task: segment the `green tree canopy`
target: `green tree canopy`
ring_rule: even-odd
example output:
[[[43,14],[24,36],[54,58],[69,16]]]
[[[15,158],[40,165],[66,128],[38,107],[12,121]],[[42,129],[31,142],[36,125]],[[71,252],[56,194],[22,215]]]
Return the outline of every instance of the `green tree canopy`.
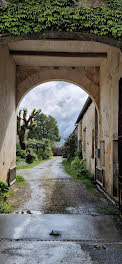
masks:
[[[27,117],[27,109],[24,108],[22,112],[22,110],[20,110],[18,115],[17,116],[17,133],[19,137],[19,139],[20,145],[23,150],[25,150],[26,146],[25,145],[25,134],[28,129],[32,129],[35,124],[34,123],[34,117],[41,112],[40,108],[39,110],[33,109],[33,110],[29,117]]]
[[[39,140],[45,138],[49,139],[52,143],[59,141],[60,141],[59,130],[57,122],[54,117],[50,116],[51,115],[47,116],[46,115],[42,113],[38,113],[35,117],[34,120],[35,126],[30,130],[29,130],[28,134],[28,138]]]
[[[63,149],[64,149],[64,156],[66,156],[68,158],[72,158],[74,157],[77,150],[77,136],[73,133],[68,137],[66,138]]]

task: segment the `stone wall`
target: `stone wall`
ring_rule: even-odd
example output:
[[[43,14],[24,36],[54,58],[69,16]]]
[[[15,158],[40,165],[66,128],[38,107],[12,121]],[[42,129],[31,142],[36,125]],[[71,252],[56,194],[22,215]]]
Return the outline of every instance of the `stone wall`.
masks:
[[[9,169],[9,168],[13,167],[16,163],[16,103],[15,99],[16,93],[15,88],[16,90],[15,84],[16,86],[16,76],[15,78],[16,71],[15,64],[12,58],[10,58],[8,49],[5,45],[4,47],[0,48],[0,180],[5,180],[6,182]]]
[[[107,61],[103,62],[101,66],[100,83],[100,117],[99,144],[99,148],[100,146],[100,142],[105,142],[105,162],[104,166],[101,166],[101,164],[100,159],[98,162],[99,166],[103,168],[104,172],[104,185],[109,194],[113,196],[114,192],[114,189],[118,189],[118,169],[117,171],[118,165],[118,157],[117,159],[118,153],[117,148],[118,147],[114,146],[118,144],[118,101],[119,93],[118,95],[119,87],[119,68],[120,52],[118,49],[114,48],[110,48]],[[116,193],[116,197],[118,195],[117,191]],[[114,151],[116,148],[116,154]],[[116,166],[116,171],[115,169]]]
[[[95,163],[94,156],[92,156],[92,136],[93,132],[95,129],[95,104],[92,102],[88,109],[84,115],[82,121],[82,138],[83,142],[82,147],[83,153],[83,157],[86,158],[86,166],[89,171],[94,174],[95,168]],[[86,139],[84,139],[84,133],[86,133],[85,137]],[[85,145],[85,150],[84,147],[84,143]],[[83,141],[85,140],[85,142]]]

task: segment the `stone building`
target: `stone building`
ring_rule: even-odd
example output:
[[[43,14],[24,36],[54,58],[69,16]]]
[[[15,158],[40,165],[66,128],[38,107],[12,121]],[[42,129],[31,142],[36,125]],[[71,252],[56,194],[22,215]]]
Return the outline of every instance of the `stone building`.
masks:
[[[101,141],[100,139],[98,117],[97,110],[94,103],[90,97],[88,97],[76,121],[77,130],[78,148],[78,150],[80,145],[82,146],[82,150],[83,158],[86,158],[86,167],[94,176],[95,181],[96,181],[107,191],[108,191],[107,187],[107,183],[109,180],[113,186],[109,186],[115,190],[112,195],[117,201],[119,197],[118,175],[117,171],[116,166],[117,168],[117,162],[116,157],[118,157],[118,150],[116,147],[114,153],[115,159],[114,166],[113,171],[114,169],[114,175],[116,178],[116,180],[111,181],[108,179],[108,175],[106,172],[108,166],[107,153],[107,152],[112,150],[106,150],[106,137],[104,137]],[[114,143],[113,142],[115,148],[116,143],[116,139]],[[113,175],[111,175],[112,179]],[[104,118],[104,114],[103,117],[101,118]],[[97,143],[100,142],[100,144]]]
[[[85,31],[81,29],[79,33],[79,28],[71,32],[66,31],[56,31],[52,29],[44,33],[40,31],[36,33],[33,31],[27,34],[21,34],[17,36],[9,33],[6,29],[10,28],[4,24],[4,31],[0,35],[0,180],[6,181],[10,177],[11,173],[16,177],[15,171],[16,161],[16,112],[19,105],[25,94],[38,85],[53,80],[66,81],[77,85],[88,93],[94,103],[97,110],[95,112],[95,122],[94,133],[96,133],[95,140],[95,176],[104,186],[107,191],[111,196],[118,197],[118,178],[119,180],[119,192],[121,212],[122,215],[122,122],[122,44],[121,40],[114,38],[111,30],[108,35],[91,34],[84,22]],[[96,5],[102,7],[105,1],[99,0],[90,0],[85,1],[79,0],[78,3],[88,7]],[[15,18],[15,29],[23,27],[18,25],[18,17]],[[93,159],[87,163],[93,170]],[[118,18],[118,28],[121,28],[120,21]],[[35,18],[31,21],[31,25],[35,24]],[[37,21],[37,28],[42,24]],[[84,139],[87,134],[84,129]],[[81,140],[81,136],[79,132],[79,143]],[[101,10],[100,18],[104,15]],[[74,27],[73,22],[69,25]],[[107,10],[111,11],[108,5]],[[63,23],[66,23],[65,18]],[[111,25],[108,27],[111,29]]]
[[[90,97],[88,97],[80,113],[76,122],[78,129],[77,137],[78,139],[78,150],[81,144],[82,148],[82,151],[83,157],[86,157],[86,166],[88,170],[92,173],[94,173],[95,169],[95,129],[95,106]]]

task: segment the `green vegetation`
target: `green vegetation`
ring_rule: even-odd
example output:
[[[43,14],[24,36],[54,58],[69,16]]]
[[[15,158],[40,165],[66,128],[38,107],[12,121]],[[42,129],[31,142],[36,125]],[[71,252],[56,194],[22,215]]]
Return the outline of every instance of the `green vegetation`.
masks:
[[[118,209],[114,207],[110,206],[112,207],[108,206],[110,207],[101,207],[98,211],[100,214],[105,215],[116,215],[117,214],[118,216],[119,212]]]
[[[46,160],[47,160],[49,159],[41,160],[37,160],[30,164],[29,164],[23,159],[17,159],[16,164],[17,169],[28,169],[33,168],[33,167],[38,165]]]
[[[9,198],[14,196],[14,192],[11,187],[10,189],[7,184],[8,183],[2,182],[0,182],[0,214],[5,213],[5,214],[10,213],[14,210],[14,205],[10,204],[9,205],[8,198]],[[27,183],[25,179],[21,176],[17,176],[16,179],[15,187],[16,186],[20,186]]]
[[[63,165],[67,173],[73,177],[74,179],[83,183],[84,183],[87,188],[88,189],[92,189],[95,193],[95,188],[93,182],[93,174],[92,176],[84,166],[84,164],[83,166],[84,160],[79,160],[77,156],[75,159],[65,160],[63,160]]]
[[[54,142],[60,141],[59,129],[57,123],[57,122],[54,117],[50,116],[47,116],[42,113],[40,109],[38,110],[34,109],[30,115],[31,116],[27,117],[27,109],[24,109],[19,111],[19,113],[17,117],[17,131],[19,138],[19,143],[17,143],[16,152],[17,157],[16,161],[17,165],[17,169],[26,168],[31,168],[34,166],[38,165],[43,160],[49,159],[51,157],[52,151],[52,147],[54,146]]]
[[[64,157],[68,159],[64,160],[63,159],[63,164],[66,171],[69,175],[70,175],[76,180],[83,182],[88,189],[91,189],[94,194],[96,194],[96,193],[93,182],[94,180],[94,176],[85,168],[85,164],[86,160],[82,158],[82,149],[81,145],[80,148],[77,152],[77,138],[75,134],[73,132],[65,141],[63,149]]]
[[[101,7],[87,8],[83,6],[76,6],[78,0],[16,0],[9,0],[9,3],[0,8],[0,34],[19,35],[23,35],[31,33],[51,31],[63,31],[68,32],[77,31],[84,31],[93,34],[102,36],[106,36],[120,40],[122,39],[122,0],[104,0],[107,4],[108,8]]]
[[[41,110],[40,109],[36,111],[36,109],[33,109],[33,110],[29,117],[27,117],[27,109],[24,108],[22,112],[22,110],[20,110],[18,115],[17,116],[17,133],[19,137],[19,142],[22,150],[25,150],[26,149],[25,142],[25,135],[27,130],[31,130],[35,124],[34,121],[35,116],[39,113],[40,113]]]
[[[77,136],[73,133],[68,137],[67,137],[64,144],[63,151],[64,155],[63,156],[69,159],[74,157],[76,152],[77,146]]]
[[[26,184],[26,180],[24,179],[25,178],[19,175],[17,175],[16,178],[16,183],[19,184]]]
[[[35,125],[29,130],[28,135],[28,139],[34,139],[39,140],[46,139],[50,140],[51,144],[53,145],[54,142],[58,142],[60,141],[59,130],[57,123],[57,122],[54,117],[50,116],[51,115],[47,116],[46,115],[40,112],[36,114],[34,118],[34,123]]]

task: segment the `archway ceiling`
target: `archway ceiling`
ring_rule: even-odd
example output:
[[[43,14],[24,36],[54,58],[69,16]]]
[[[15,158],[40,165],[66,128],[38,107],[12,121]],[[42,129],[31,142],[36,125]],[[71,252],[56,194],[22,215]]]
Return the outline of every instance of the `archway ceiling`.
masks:
[[[14,58],[16,65],[31,66],[37,67],[44,66],[53,67],[51,66],[64,67],[70,67],[91,66],[96,66],[96,67],[100,66],[102,61],[107,58],[107,53],[109,52],[110,46],[103,44],[95,42],[84,41],[72,40],[22,40],[24,41],[19,41],[11,43],[8,44],[11,56]]]

